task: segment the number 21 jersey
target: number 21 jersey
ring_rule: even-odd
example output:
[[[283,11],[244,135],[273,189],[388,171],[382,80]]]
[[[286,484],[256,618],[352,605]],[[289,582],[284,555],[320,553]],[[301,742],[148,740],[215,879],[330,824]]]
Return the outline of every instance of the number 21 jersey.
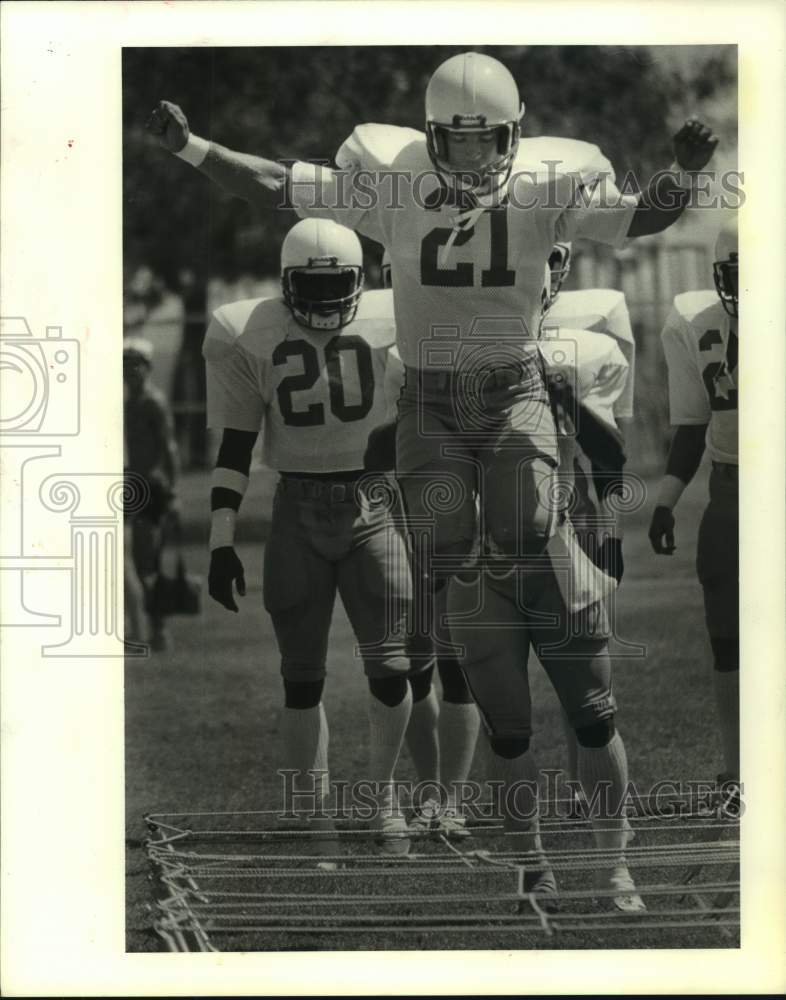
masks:
[[[263,459],[269,467],[286,472],[328,473],[363,469],[363,453],[371,430],[393,416],[402,380],[402,367],[394,350],[395,332],[390,291],[371,291],[362,294],[355,320],[338,331],[314,331],[297,324],[282,299],[244,300],[216,309],[204,340],[203,353],[206,362],[208,427],[263,432]]]
[[[551,137],[522,141],[513,173],[499,204],[485,208],[473,204],[458,206],[432,167],[423,134],[410,129],[368,124],[357,127],[335,156],[340,172],[297,162],[292,169],[292,200],[300,217],[328,217],[382,243],[390,252],[399,353],[409,368],[437,367],[427,362],[434,337],[444,337],[449,329],[457,342],[475,341],[486,321],[510,324],[502,336],[520,344],[522,354],[528,351],[522,341],[538,337],[544,265],[555,241],[585,237],[618,246],[626,234],[637,200],[622,198],[614,187],[610,164],[594,145]],[[604,190],[593,200],[588,197],[594,183],[605,176]]]

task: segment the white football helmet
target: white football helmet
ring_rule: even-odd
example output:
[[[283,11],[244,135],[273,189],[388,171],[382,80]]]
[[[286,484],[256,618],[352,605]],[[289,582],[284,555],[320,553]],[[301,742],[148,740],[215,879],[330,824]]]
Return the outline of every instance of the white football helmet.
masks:
[[[715,260],[713,264],[713,275],[716,289],[725,310],[731,316],[738,318],[738,226],[736,213],[723,224],[718,236],[715,247]]]
[[[504,65],[488,55],[471,52],[449,58],[433,74],[426,90],[426,135],[429,154],[436,168],[451,186],[486,193],[500,188],[508,179],[520,139],[520,121],[524,111],[514,78]],[[461,151],[461,143],[467,144],[466,152]]]
[[[384,252],[381,264],[381,275],[383,287],[387,289],[392,288],[392,283],[391,262],[390,255],[387,249]]]
[[[352,321],[356,314],[363,285],[363,256],[361,244],[355,232],[330,220],[306,219],[299,222],[287,233],[281,251],[281,277],[283,297],[296,321],[309,329],[330,331],[339,329]]]

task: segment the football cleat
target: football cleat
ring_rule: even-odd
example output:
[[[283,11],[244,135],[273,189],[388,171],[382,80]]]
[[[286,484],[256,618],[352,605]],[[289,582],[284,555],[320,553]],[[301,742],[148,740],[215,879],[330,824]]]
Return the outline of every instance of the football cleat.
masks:
[[[604,869],[596,873],[596,887],[605,892],[611,891],[614,895],[601,897],[601,902],[611,906],[622,912],[629,913],[643,913],[647,909],[645,904],[638,892],[626,864],[621,864],[609,869]]]
[[[300,221],[286,235],[281,252],[281,278],[283,298],[294,318],[299,324],[313,330],[336,331],[349,323],[355,318],[363,286],[363,255],[360,241],[354,232],[329,220],[311,218]]]
[[[422,837],[435,831],[437,820],[441,810],[441,805],[435,798],[429,798],[419,806],[415,810],[409,824],[409,829],[412,834]]]
[[[486,194],[501,188],[508,181],[520,138],[520,121],[524,111],[514,78],[500,62],[488,55],[470,52],[452,57],[440,65],[431,78],[426,91],[426,138],[429,155],[436,169],[451,187]]]
[[[466,817],[461,814],[455,807],[448,807],[436,818],[436,831],[449,839],[459,840],[469,838],[471,833],[466,824]]]
[[[521,856],[521,861],[528,866],[523,878],[523,892],[528,896],[532,896],[537,907],[545,913],[554,915],[559,909],[559,900],[555,875],[544,854],[537,852],[528,852]],[[521,899],[516,908],[518,913],[525,913],[529,904]],[[538,864],[536,868],[529,868],[534,862]]]
[[[376,834],[375,841],[382,853],[394,856],[403,856],[409,853],[410,848],[409,829],[403,815],[398,812],[380,812],[371,820],[370,829]]]
[[[717,239],[715,247],[715,260],[713,264],[713,274],[715,287],[724,309],[731,316],[738,318],[738,230],[736,213],[723,224]]]
[[[337,870],[339,865],[335,858],[340,852],[338,837],[334,819],[328,816],[322,817],[309,817],[306,828],[309,832],[306,843],[308,855],[317,858],[323,858],[327,860],[316,860],[316,868],[327,871]]]
[[[428,799],[414,814],[409,825],[410,831],[420,836],[431,834],[435,836],[443,836],[450,840],[459,840],[469,838],[472,834],[467,828],[466,819],[454,806],[442,807],[436,799]]]

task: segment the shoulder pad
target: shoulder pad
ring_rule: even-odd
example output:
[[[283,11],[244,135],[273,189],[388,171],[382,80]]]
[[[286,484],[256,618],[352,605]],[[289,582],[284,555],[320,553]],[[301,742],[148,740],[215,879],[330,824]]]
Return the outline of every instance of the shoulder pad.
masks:
[[[579,371],[586,367],[597,364],[618,363],[626,367],[628,365],[614,338],[606,334],[581,328],[559,327],[559,337],[544,336],[539,342],[540,347],[548,368],[573,368]]]
[[[683,319],[690,323],[700,314],[717,306],[722,313],[723,309],[716,292],[712,289],[682,293],[676,296],[674,302],[674,309]]]
[[[604,174],[612,181],[616,178],[612,165],[596,145],[579,140],[556,137],[542,136],[520,140],[513,171],[523,171],[534,172],[540,182],[555,175],[578,174],[586,185]]]
[[[597,332],[605,333],[629,343],[634,343],[624,292],[616,289],[604,289],[584,289],[561,292],[545,317],[543,325],[545,329],[564,326],[570,326],[591,329],[600,328]]]
[[[356,127],[351,135],[341,146],[336,155],[337,166],[343,170],[355,170],[359,169],[374,170],[417,166],[419,160],[424,160],[424,166],[430,165],[427,152],[424,134],[413,129],[402,127],[368,123]]]
[[[261,298],[244,300],[226,304],[215,310],[203,344],[203,355],[206,359],[215,360],[223,356],[237,345],[242,338],[257,340],[264,340],[266,334],[275,334],[282,330],[287,320],[289,313],[282,299],[277,297],[265,299]]]
[[[368,291],[362,294],[355,319],[344,329],[349,333],[359,335],[373,348],[388,348],[395,344],[396,336],[393,308],[393,300],[392,289]]]

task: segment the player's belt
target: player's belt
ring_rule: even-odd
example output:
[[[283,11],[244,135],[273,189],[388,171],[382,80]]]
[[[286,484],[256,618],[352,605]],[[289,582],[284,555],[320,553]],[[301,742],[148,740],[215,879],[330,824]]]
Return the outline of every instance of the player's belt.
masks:
[[[732,463],[728,463],[713,461],[712,464],[713,470],[726,477],[732,479],[738,479],[739,465]]]
[[[322,499],[334,503],[338,503],[354,501],[356,496],[356,480],[327,480],[312,478],[300,478],[289,476],[282,476],[279,482],[279,487],[283,492],[303,498],[312,499]]]

